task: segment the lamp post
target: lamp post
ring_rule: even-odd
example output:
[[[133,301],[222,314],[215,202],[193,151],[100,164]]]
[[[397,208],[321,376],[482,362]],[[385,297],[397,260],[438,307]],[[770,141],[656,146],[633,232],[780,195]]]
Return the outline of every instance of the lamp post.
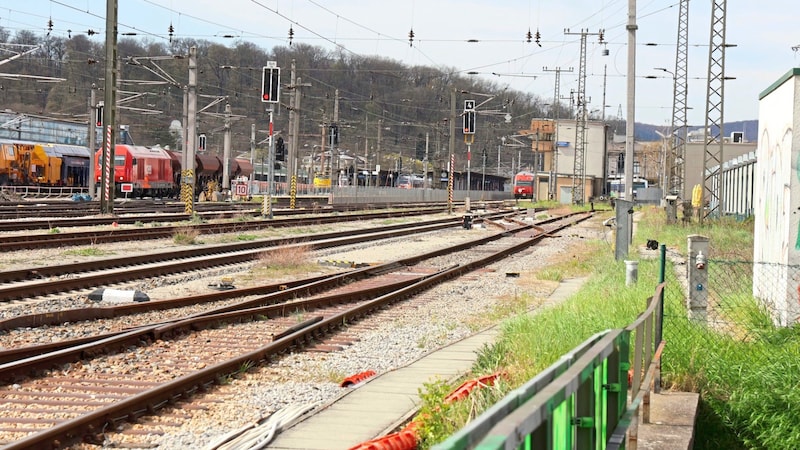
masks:
[[[663,173],[660,182],[662,186],[662,198],[669,194],[670,188],[669,184],[671,184],[670,175],[673,171],[673,167],[676,162],[672,158],[672,147],[676,146],[675,137],[675,125],[674,102],[676,92],[676,78],[674,72],[662,67],[655,67],[654,70],[662,71],[669,74],[672,79],[673,85],[673,115],[672,113],[668,134],[666,135],[657,132],[664,140],[663,149],[662,169]],[[667,143],[670,139],[672,141],[668,150]],[[651,79],[656,77],[647,77]]]

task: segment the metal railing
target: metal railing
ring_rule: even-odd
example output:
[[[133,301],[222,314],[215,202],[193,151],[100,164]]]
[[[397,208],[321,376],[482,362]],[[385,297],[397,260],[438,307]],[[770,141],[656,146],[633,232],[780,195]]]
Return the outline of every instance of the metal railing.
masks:
[[[76,194],[88,194],[88,187],[82,187],[48,186],[2,186],[0,189],[3,192],[7,192],[23,198],[69,198]]]
[[[649,395],[657,372],[660,368],[660,358],[663,342],[656,342],[661,321],[664,282],[657,286],[647,308],[633,323],[623,329],[607,330],[588,339],[523,386],[513,391],[492,407],[442,443],[432,447],[437,450],[464,449],[511,449],[516,448],[565,449],[569,448],[596,449],[636,448],[640,405],[644,422],[649,422]],[[631,356],[631,337],[634,341]]]

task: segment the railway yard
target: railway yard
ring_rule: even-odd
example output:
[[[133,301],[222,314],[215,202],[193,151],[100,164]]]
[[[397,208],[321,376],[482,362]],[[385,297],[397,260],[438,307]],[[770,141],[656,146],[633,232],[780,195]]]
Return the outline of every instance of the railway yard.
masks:
[[[346,377],[370,371],[380,374],[405,365],[434,350],[497,323],[523,300],[533,309],[558,283],[537,280],[533,274],[548,265],[578,257],[585,239],[603,240],[607,229],[592,213],[536,212],[491,205],[473,212],[468,226],[462,209],[450,214],[443,206],[385,207],[367,211],[302,210],[264,221],[252,210],[197,211],[203,220],[188,220],[167,207],[153,214],[153,205],[117,212],[113,219],[89,214],[67,227],[68,214],[36,213],[39,217],[0,218],[0,244],[8,247],[0,256],[0,447],[5,448],[210,448],[226,434],[279,411],[310,415],[351,388],[340,386]],[[143,292],[150,301],[125,301],[92,297],[104,289],[109,292]],[[13,223],[30,224],[26,231],[13,230]]]

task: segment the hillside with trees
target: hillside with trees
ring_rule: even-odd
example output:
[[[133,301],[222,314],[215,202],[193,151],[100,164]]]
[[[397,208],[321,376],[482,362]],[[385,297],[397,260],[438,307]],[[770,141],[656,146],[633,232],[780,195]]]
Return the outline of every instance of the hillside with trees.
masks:
[[[180,39],[166,42],[124,36],[118,43],[118,125],[127,125],[134,144],[179,147],[180,136],[169,125],[182,119],[184,88],[188,81],[188,65],[185,57],[194,46],[198,56],[198,132],[206,135],[207,151],[222,153],[224,104],[229,103],[233,112],[232,141],[234,155],[249,155],[251,127],[255,123],[257,148],[263,149],[268,127],[265,103],[260,102],[262,67],[274,60],[282,71],[281,107],[275,115],[275,130],[286,136],[292,67],[293,63],[301,97],[299,145],[301,159],[318,150],[323,141],[323,125],[331,123],[337,113],[341,147],[352,154],[365,155],[372,161],[379,155],[382,168],[397,167],[410,158],[422,160],[428,138],[429,160],[437,167],[445,167],[451,115],[451,93],[455,93],[456,116],[463,110],[463,100],[472,98],[482,105],[478,113],[476,139],[472,147],[474,161],[481,165],[481,155],[485,152],[487,167],[496,167],[500,140],[530,126],[530,118],[552,117],[552,98],[543,99],[444,67],[410,66],[380,56],[365,56],[298,43],[265,50],[245,41],[233,41],[228,46],[206,40]],[[2,109],[60,119],[87,121],[90,90],[96,85],[98,101],[103,98],[105,44],[97,35],[73,34],[68,38],[37,35],[27,30],[13,34],[0,27],[0,42],[41,46],[36,52],[3,65],[5,73],[60,78],[65,81],[44,83],[39,80],[23,78],[4,80],[0,89]],[[637,125],[637,139],[659,140],[653,126]],[[509,169],[518,149],[512,149],[500,154],[501,165]],[[456,129],[456,152],[464,148],[458,117]],[[571,106],[561,103],[562,117]],[[624,122],[609,125],[624,130]],[[522,152],[524,165],[531,153]]]
[[[275,115],[275,130],[286,136],[292,64],[294,64],[301,99],[299,149],[310,152],[322,142],[322,125],[333,121],[338,90],[338,121],[341,139],[340,147],[358,153],[373,152],[381,134],[381,154],[423,157],[427,133],[431,160],[441,156],[438,151],[447,146],[452,92],[456,92],[456,115],[461,113],[464,98],[476,98],[479,104],[490,94],[496,96],[482,107],[473,151],[496,149],[501,137],[511,135],[529,126],[531,117],[547,116],[550,99],[544,100],[472,77],[459,75],[454,69],[418,66],[410,67],[389,59],[351,54],[342,51],[330,52],[319,47],[303,44],[262,49],[249,42],[237,41],[228,46],[203,40],[177,39],[168,43],[136,38],[122,38],[118,44],[118,124],[127,125],[135,144],[179,147],[175,133],[170,133],[170,123],[182,120],[184,87],[188,82],[187,56],[191,47],[196,47],[198,58],[198,109],[204,109],[198,116],[198,133],[206,134],[208,151],[218,151],[222,145],[223,115],[226,102],[230,104],[234,117],[232,128],[234,153],[249,153],[251,125],[256,124],[258,142],[265,140],[268,120],[264,103],[260,100],[262,67],[274,60],[282,71],[281,109]],[[0,94],[3,109],[61,119],[87,120],[89,95],[93,85],[98,88],[97,99],[102,99],[105,51],[103,42],[85,34],[75,34],[69,39],[37,35],[23,30],[13,36],[0,28],[0,41],[17,44],[42,45],[36,52],[5,65],[4,70],[9,73],[66,79],[55,83],[43,83],[33,79],[6,80]],[[464,145],[458,132],[457,145]],[[204,108],[218,99],[223,99],[209,108]]]

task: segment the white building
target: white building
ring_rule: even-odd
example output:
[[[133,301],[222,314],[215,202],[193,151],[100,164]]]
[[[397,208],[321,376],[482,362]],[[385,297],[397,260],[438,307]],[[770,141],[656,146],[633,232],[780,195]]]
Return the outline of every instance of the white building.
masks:
[[[800,317],[800,284],[797,267],[800,263],[800,216],[797,211],[800,200],[800,169],[797,164],[800,153],[800,135],[794,136],[793,130],[800,127],[800,68],[793,68],[760,94],[757,160],[754,207],[755,215],[753,269],[753,295],[762,301],[772,313],[775,324],[786,326],[794,325]]]

